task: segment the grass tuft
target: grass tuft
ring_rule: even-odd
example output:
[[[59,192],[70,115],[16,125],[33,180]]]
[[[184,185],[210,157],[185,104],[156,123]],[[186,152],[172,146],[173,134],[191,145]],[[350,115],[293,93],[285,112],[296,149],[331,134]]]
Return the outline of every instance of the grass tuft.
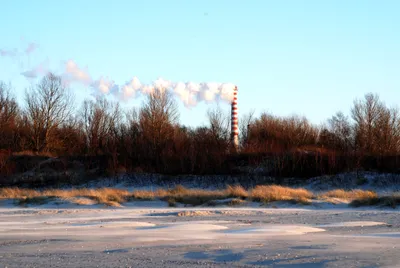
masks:
[[[236,185],[234,186],[228,185],[226,190],[229,197],[233,197],[240,198],[244,199],[248,197],[249,195],[248,191],[245,189],[240,185]]]
[[[14,188],[0,188],[0,198],[5,199],[20,199],[19,204],[22,205],[30,203],[31,204],[41,202],[45,202],[53,198],[60,198],[66,200],[71,200],[72,198],[81,197],[90,199],[94,201],[99,204],[104,204],[110,206],[119,206],[121,203],[126,202],[131,193],[125,190],[111,188],[91,189],[83,189],[63,190],[55,189],[40,191],[26,189]],[[87,201],[84,203],[88,203]]]
[[[1,188],[0,191],[0,198],[4,199],[8,199],[27,198],[31,198],[41,196],[41,193],[35,190],[27,189],[21,189],[16,187],[14,188],[10,188],[6,187],[8,188]]]
[[[256,186],[251,192],[251,199],[254,201],[266,203],[277,201],[289,201],[295,203],[300,203],[305,204],[311,202],[309,201],[314,195],[309,191],[303,188],[292,188],[275,185],[271,185],[269,186]]]
[[[335,198],[342,199],[350,201],[358,199],[359,200],[366,199],[370,199],[377,198],[378,196],[375,192],[371,191],[359,190],[360,189],[355,190],[347,191],[340,189],[336,189],[338,190],[334,190],[326,192],[318,196],[319,199],[326,199]]]

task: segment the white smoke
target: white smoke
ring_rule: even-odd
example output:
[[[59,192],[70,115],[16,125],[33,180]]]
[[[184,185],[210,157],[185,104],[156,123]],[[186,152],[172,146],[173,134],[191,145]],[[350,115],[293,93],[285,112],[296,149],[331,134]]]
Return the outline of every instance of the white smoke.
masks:
[[[75,82],[81,83],[87,86],[91,84],[93,82],[91,77],[88,72],[87,68],[85,69],[79,67],[77,63],[76,63],[72,60],[68,60],[65,64],[65,69],[63,74],[61,75],[65,83],[68,84]]]
[[[142,88],[142,84],[141,83],[137,77],[133,77],[129,82],[125,83],[126,84],[122,86],[121,98],[124,99],[128,99],[134,97],[135,97],[136,94],[135,93]]]
[[[15,57],[17,54],[18,53],[16,49],[10,50],[4,49],[0,49],[0,55],[3,57]]]
[[[195,106],[199,102],[203,101],[208,102],[213,102],[217,100],[231,101],[233,98],[233,93],[235,85],[231,83],[207,83],[185,82],[174,82],[160,78],[149,84],[143,84],[137,77],[133,77],[132,79],[120,87],[120,89],[114,91],[114,95],[117,91],[120,99],[125,101],[138,96],[150,94],[157,90],[162,91],[166,90],[169,91],[179,98],[187,107]],[[98,87],[97,87],[102,93],[107,93]]]
[[[93,82],[92,81],[91,87],[98,90],[102,94],[108,94],[116,92],[118,92],[118,85],[116,85],[114,81],[109,79],[105,77],[100,77],[99,79]]]
[[[25,49],[25,53],[29,55],[30,54],[35,51],[38,47],[38,44],[34,43],[29,43],[27,48]]]
[[[10,57],[12,58],[19,57],[23,56],[23,54],[29,55],[30,54],[33,52],[39,47],[38,44],[32,42],[31,44],[30,42],[24,50],[24,52],[18,52],[20,51],[16,48],[10,49],[0,49],[0,56],[5,57]]]
[[[151,94],[156,91],[169,91],[181,100],[186,107],[192,107],[203,101],[208,102],[208,103],[221,100],[230,102],[233,98],[233,93],[235,85],[231,83],[217,83],[213,82],[209,83],[183,82],[174,82],[161,78],[161,77],[150,83],[146,84],[141,82],[138,77],[135,76],[122,85],[118,85],[112,80],[103,76],[95,80],[92,79],[87,70],[79,67],[76,63],[70,60],[66,64],[65,73],[61,76],[70,83],[74,82],[81,83],[86,86],[90,85],[96,95],[102,94],[107,95],[111,95],[122,101],[128,101],[137,97]]]
[[[233,90],[235,87],[235,85],[231,83],[224,83],[226,84],[222,84],[219,88],[220,92],[220,95],[221,99],[228,100],[230,101],[233,100]]]
[[[161,78],[161,77],[150,83],[142,83],[136,75],[122,85],[116,84],[114,80],[101,75],[98,79],[94,79],[90,74],[87,67],[83,68],[79,66],[76,62],[71,59],[63,62],[63,69],[60,75],[63,81],[66,86],[76,83],[89,87],[93,90],[92,95],[111,95],[122,101],[126,101],[141,96],[151,94],[156,91],[169,91],[181,100],[186,107],[191,107],[202,101],[207,102],[212,102],[222,100],[227,101],[231,101],[233,97],[233,93],[235,85],[231,83],[226,83],[204,82],[201,83],[189,81],[189,82],[172,81]],[[48,67],[48,60],[30,69],[20,73],[28,79],[36,78],[45,75],[50,71]],[[16,49],[10,50],[0,49],[0,56],[14,57],[20,55]],[[35,43],[29,43],[23,54],[28,55],[35,51],[40,46]]]

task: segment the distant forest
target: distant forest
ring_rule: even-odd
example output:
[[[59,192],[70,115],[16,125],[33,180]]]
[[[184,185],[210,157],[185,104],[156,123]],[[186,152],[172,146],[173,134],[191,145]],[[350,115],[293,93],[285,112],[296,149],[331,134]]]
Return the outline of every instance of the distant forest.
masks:
[[[192,128],[179,125],[179,115],[175,99],[166,91],[157,91],[147,96],[141,108],[133,108],[129,111],[123,111],[117,102],[101,97],[94,100],[85,100],[80,107],[73,107],[73,97],[70,90],[63,85],[61,77],[49,73],[34,86],[25,92],[24,102],[19,104],[11,92],[13,86],[0,82],[0,175],[7,176],[17,172],[16,156],[44,157],[44,156],[68,159],[81,159],[86,162],[101,160],[101,165],[108,174],[124,172],[152,172],[175,175],[184,174],[233,174],[244,171],[243,167],[262,167],[262,172],[266,175],[307,177],[356,170],[372,170],[390,172],[398,172],[398,157],[400,150],[400,117],[398,108],[389,108],[380,100],[378,95],[368,93],[361,99],[355,100],[349,116],[339,112],[321,125],[313,125],[307,118],[298,116],[282,117],[264,113],[256,118],[252,112],[239,118],[240,130],[240,152],[233,151],[230,142],[230,116],[217,108],[211,109],[207,112],[209,122],[207,126]]]

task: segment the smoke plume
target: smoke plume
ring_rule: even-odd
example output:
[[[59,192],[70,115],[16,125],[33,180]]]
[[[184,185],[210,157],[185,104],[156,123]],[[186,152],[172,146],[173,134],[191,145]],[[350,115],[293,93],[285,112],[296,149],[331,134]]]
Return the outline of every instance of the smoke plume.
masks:
[[[84,69],[79,67],[73,60],[69,60],[65,63],[63,75],[61,75],[64,81],[67,85],[71,84],[72,82],[76,82],[81,83],[87,86],[91,84],[92,83],[92,79],[88,72],[87,68]]]
[[[17,55],[17,51],[16,49],[12,50],[0,49],[0,55],[3,57],[15,57]]]
[[[0,56],[5,57],[10,57],[15,58],[13,57],[21,56],[24,54],[28,55],[32,53],[39,47],[38,44],[32,42],[28,44],[28,45],[24,51],[24,53],[18,52],[20,51],[16,48],[10,49],[0,49]]]
[[[25,49],[25,53],[28,55],[35,51],[38,47],[38,44],[34,43],[29,43],[27,48]]]
[[[111,95],[122,101],[126,101],[141,96],[150,94],[157,90],[161,91],[165,90],[169,91],[179,98],[183,102],[186,107],[191,107],[202,101],[207,102],[212,102],[222,100],[227,101],[231,101],[233,97],[233,92],[235,85],[231,83],[227,83],[205,82],[201,83],[193,82],[176,82],[159,78],[152,82],[147,84],[140,81],[138,77],[134,76],[128,81],[121,85],[116,84],[115,81],[107,77],[102,76],[95,80],[89,73],[87,68],[81,68],[72,60],[68,60],[65,64],[64,73],[61,75],[67,84],[76,83],[80,83],[86,86],[90,86],[94,91],[94,95]]]
[[[172,81],[161,78],[159,78],[152,82],[146,84],[141,82],[138,77],[134,76],[123,84],[118,84],[113,80],[105,75],[95,79],[91,76],[87,67],[83,68],[71,59],[62,63],[62,71],[60,75],[65,85],[69,86],[74,83],[81,84],[92,89],[92,95],[106,95],[113,96],[121,101],[126,101],[141,96],[151,94],[156,91],[168,91],[172,93],[182,101],[186,107],[191,107],[202,101],[207,102],[212,102],[221,100],[230,101],[233,99],[234,84],[230,83],[202,82],[201,83],[189,81],[185,82],[177,81]],[[20,73],[29,80],[46,74],[50,71],[48,67],[48,59],[42,63],[29,70],[26,70]],[[28,55],[32,53],[38,48],[38,44],[34,43],[29,43],[23,54]],[[16,49],[12,50],[4,50],[0,50],[0,55],[13,57],[19,54]]]
[[[203,83],[191,82],[176,82],[167,80],[160,78],[149,84],[143,84],[137,77],[133,77],[132,79],[120,87],[120,90],[114,90],[114,95],[117,91],[119,97],[124,100],[136,97],[137,96],[150,94],[158,89],[160,91],[167,90],[175,95],[188,107],[194,106],[199,102],[203,101],[208,102],[213,102],[219,100],[231,101],[233,97],[233,92],[235,85],[231,83],[218,83],[212,82],[208,83],[204,82]]]

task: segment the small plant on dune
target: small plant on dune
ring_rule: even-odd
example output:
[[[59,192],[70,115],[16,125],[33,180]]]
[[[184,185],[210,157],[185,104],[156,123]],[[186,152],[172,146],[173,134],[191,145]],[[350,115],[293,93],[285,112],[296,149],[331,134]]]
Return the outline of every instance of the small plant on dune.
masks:
[[[75,197],[77,196],[86,197],[91,199],[95,201],[99,204],[103,204],[109,206],[120,206],[121,203],[126,202],[130,194],[128,191],[119,189],[107,188],[103,188],[99,189],[94,189],[78,191],[74,193],[70,193]]]
[[[303,188],[292,188],[275,185],[268,186],[256,186],[251,192],[251,196],[252,200],[267,203],[277,201],[289,201],[297,203],[301,201],[303,203],[307,200],[311,199],[314,196],[311,192]]]
[[[342,189],[337,189],[335,190],[329,191],[321,194],[317,197],[320,199],[325,199],[334,198],[347,200],[364,199],[370,199],[377,198],[378,196],[375,192],[371,191],[359,190],[361,189],[346,191]]]
[[[188,189],[178,184],[175,188],[168,190],[165,196],[166,199],[170,198],[174,198],[176,202],[188,205],[196,206],[205,204],[213,200],[219,199],[223,199],[227,197],[227,193],[224,191],[212,190],[192,189]]]
[[[228,185],[226,190],[228,194],[229,197],[235,197],[244,199],[248,197],[249,195],[249,193],[240,185],[236,185],[234,186]]]
[[[35,190],[28,189],[24,189],[18,188],[14,187],[16,188],[0,188],[0,198],[7,199],[24,198],[28,198],[37,197],[41,195],[41,193]]]

